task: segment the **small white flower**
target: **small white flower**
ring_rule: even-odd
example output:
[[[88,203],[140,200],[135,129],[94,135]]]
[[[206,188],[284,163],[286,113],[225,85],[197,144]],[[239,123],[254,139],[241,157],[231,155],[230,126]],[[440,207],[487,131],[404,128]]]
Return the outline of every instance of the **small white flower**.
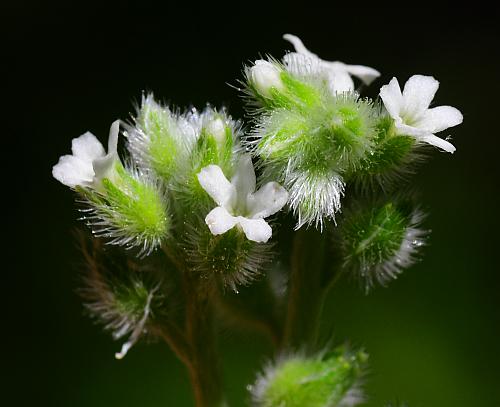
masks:
[[[394,77],[387,85],[381,86],[380,95],[386,109],[395,122],[396,128],[399,134],[409,135],[414,137],[418,140],[435,146],[453,154],[456,149],[451,143],[433,134],[462,123],[463,117],[459,110],[450,106],[440,106],[429,109],[430,104],[439,86],[439,82],[431,76],[413,75],[406,83],[402,93],[398,81]]]
[[[269,182],[262,186],[259,190],[255,192],[256,180],[253,166],[249,155],[245,155],[240,159],[236,173],[229,182],[218,165],[210,165],[203,168],[198,175],[198,180],[203,188],[219,206],[215,208],[206,216],[205,221],[213,235],[223,234],[237,225],[240,226],[248,239],[257,242],[267,242],[272,235],[272,229],[264,219],[279,211],[286,203],[288,199],[288,192],[276,182]]]
[[[283,90],[284,86],[281,80],[280,73],[281,73],[277,66],[268,61],[262,60],[257,60],[254,65],[248,70],[248,77],[255,88],[263,97],[271,97],[270,91],[273,87],[278,90]]]
[[[328,83],[332,94],[346,92],[354,90],[354,83],[350,75],[355,76],[361,80],[364,84],[368,85],[381,74],[373,68],[361,65],[349,65],[339,61],[326,61],[321,59],[315,54],[309,51],[298,37],[290,34],[286,34],[282,37],[294,46],[296,52],[288,53],[283,59],[289,71],[294,74],[301,75],[310,75],[323,77]]]
[[[91,187],[95,189],[100,189],[102,179],[107,178],[111,180],[115,179],[116,175],[115,170],[115,165],[119,160],[117,152],[117,147],[120,121],[116,120],[111,126],[109,135],[107,155],[100,141],[91,133],[87,132],[79,137],[72,140],[72,155],[67,155],[60,157],[59,161],[53,168],[52,173],[54,177],[63,184],[72,188],[78,186]]]

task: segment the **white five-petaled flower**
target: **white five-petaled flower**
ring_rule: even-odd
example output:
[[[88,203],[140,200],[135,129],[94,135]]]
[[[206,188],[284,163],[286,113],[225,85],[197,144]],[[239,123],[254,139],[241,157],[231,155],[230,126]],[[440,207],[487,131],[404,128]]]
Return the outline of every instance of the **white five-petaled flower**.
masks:
[[[378,71],[372,68],[361,65],[349,65],[339,61],[326,61],[319,58],[318,56],[307,49],[299,37],[290,34],[286,34],[282,37],[294,46],[296,52],[288,53],[283,59],[288,70],[292,73],[299,75],[316,75],[324,78],[328,83],[332,94],[346,92],[354,90],[354,83],[351,76],[359,78],[364,84],[368,85],[380,75]]]
[[[276,182],[268,182],[255,192],[256,182],[254,169],[249,155],[244,155],[240,160],[235,174],[229,182],[218,165],[210,165],[203,168],[198,174],[198,180],[203,188],[219,206],[215,208],[206,216],[205,221],[213,235],[223,234],[237,225],[240,226],[248,239],[257,242],[267,242],[272,235],[272,229],[264,219],[278,212],[286,203],[288,199],[288,192]]]
[[[447,141],[433,134],[462,123],[463,117],[459,110],[450,106],[440,106],[429,109],[430,104],[439,86],[439,82],[431,76],[413,75],[406,83],[402,92],[396,77],[387,84],[381,87],[380,96],[389,115],[394,119],[396,128],[399,134],[410,135],[423,142],[433,145],[451,153],[455,152],[455,147]]]
[[[59,161],[53,168],[52,173],[54,177],[63,184],[72,188],[79,186],[90,187],[99,190],[101,187],[101,181],[105,178],[112,180],[116,177],[115,165],[119,160],[117,149],[120,121],[116,120],[111,125],[108,142],[108,152],[107,155],[102,145],[96,137],[91,133],[87,132],[79,137],[72,140],[72,155],[67,155],[60,157]]]

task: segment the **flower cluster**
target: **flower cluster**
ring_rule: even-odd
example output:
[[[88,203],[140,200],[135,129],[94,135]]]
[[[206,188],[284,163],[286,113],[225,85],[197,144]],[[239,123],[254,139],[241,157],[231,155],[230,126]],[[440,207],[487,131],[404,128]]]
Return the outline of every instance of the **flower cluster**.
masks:
[[[372,67],[325,60],[307,49],[299,37],[286,33],[283,38],[295,48],[280,59],[260,59],[245,68],[244,90],[251,122],[246,128],[223,109],[212,108],[181,110],[158,102],[151,93],[144,95],[134,117],[128,122],[117,120],[111,124],[107,153],[98,138],[88,132],[72,140],[72,154],[62,156],[52,170],[53,177],[76,192],[84,220],[98,239],[93,240],[130,249],[115,263],[116,248],[96,255],[83,246],[87,267],[82,293],[88,311],[117,339],[127,338],[116,358],[121,359],[144,334],[163,338],[190,370],[198,406],[224,405],[217,378],[217,364],[214,355],[215,315],[226,315],[267,335],[277,347],[275,362],[269,363],[250,388],[256,407],[349,407],[363,402],[360,386],[368,355],[342,347],[329,351],[318,351],[318,332],[322,303],[329,288],[344,274],[358,278],[367,293],[376,283],[384,286],[416,261],[428,233],[420,226],[424,216],[403,183],[423,159],[427,144],[452,154],[456,147],[436,134],[463,122],[461,111],[451,106],[430,107],[440,83],[431,76],[412,75],[402,90],[396,77],[381,87],[377,100],[361,96],[362,85],[370,85],[382,75]],[[121,130],[125,143],[126,157],[117,154]],[[265,272],[267,277],[247,287]]]
[[[254,129],[245,142],[258,158],[266,176],[278,180],[289,192],[289,205],[298,218],[297,227],[313,224],[321,228],[327,219],[334,219],[341,206],[341,201],[346,185],[360,180],[366,184],[374,184],[373,179],[386,188],[389,180],[396,174],[408,172],[407,168],[419,156],[415,152],[422,143],[428,143],[450,152],[454,151],[453,145],[433,134],[461,123],[463,117],[457,109],[447,106],[428,108],[439,85],[435,78],[418,75],[410,77],[402,93],[396,79],[381,88],[380,95],[384,108],[376,102],[361,97],[354,87],[353,76],[369,86],[380,74],[376,69],[360,65],[350,65],[337,61],[332,62],[323,60],[306,48],[298,37],[287,34],[283,37],[293,44],[295,51],[285,55],[281,63],[274,60],[259,60],[246,69],[246,91],[252,107],[256,108]]]

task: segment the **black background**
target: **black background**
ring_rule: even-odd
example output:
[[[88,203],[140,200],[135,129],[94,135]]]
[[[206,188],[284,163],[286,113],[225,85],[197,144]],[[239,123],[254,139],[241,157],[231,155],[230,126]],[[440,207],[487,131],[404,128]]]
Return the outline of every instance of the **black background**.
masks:
[[[280,38],[286,31],[300,36],[310,49],[325,59],[370,65],[384,73],[365,93],[375,98],[381,85],[396,75],[402,84],[412,73],[431,74],[442,82],[434,103],[455,105],[464,113],[464,125],[450,131],[458,151],[453,155],[436,153],[411,182],[422,191],[423,206],[431,211],[426,225],[434,231],[424,260],[388,287],[365,296],[347,282],[333,292],[325,313],[325,328],[334,327],[336,338],[364,346],[371,355],[371,372],[367,382],[372,407],[396,397],[410,402],[410,406],[499,406],[499,281],[498,254],[499,60],[498,12],[475,2],[468,5],[407,2],[393,6],[374,3],[369,7],[353,2],[303,3],[299,5],[247,2],[223,6],[217,3],[177,3],[97,5],[62,5],[20,2],[2,6],[2,49],[4,117],[2,123],[4,250],[3,283],[2,364],[8,405],[71,406],[188,406],[192,403],[186,376],[181,365],[163,345],[139,346],[121,363],[112,358],[119,346],[84,317],[77,295],[79,256],[71,231],[77,224],[72,194],[51,177],[51,169],[60,155],[69,153],[71,139],[89,130],[105,142],[111,121],[127,118],[144,90],[152,90],[161,99],[181,106],[226,105],[235,118],[243,115],[239,93],[229,86],[240,78],[243,64],[267,53],[279,58],[291,46]],[[225,331],[221,337],[225,353],[225,373],[229,399],[237,406],[269,348],[263,340]]]

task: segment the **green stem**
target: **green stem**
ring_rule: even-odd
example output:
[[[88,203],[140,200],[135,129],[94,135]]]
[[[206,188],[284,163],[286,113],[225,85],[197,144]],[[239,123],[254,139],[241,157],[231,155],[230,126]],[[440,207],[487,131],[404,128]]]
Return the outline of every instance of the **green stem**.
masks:
[[[326,257],[328,240],[325,235],[314,229],[300,229],[295,235],[292,248],[288,303],[282,347],[286,349],[294,349],[303,348],[307,349],[314,348],[318,338],[321,312],[326,294],[330,285],[331,276],[328,271],[332,265]]]
[[[189,375],[197,407],[219,407],[224,405],[222,390],[220,368],[216,348],[214,320],[213,289],[204,283],[199,277],[188,268],[179,252],[165,246],[164,251],[170,261],[180,273],[180,280],[183,289],[185,308],[185,326],[181,333],[166,330],[164,337],[166,341],[183,362],[188,370]]]
[[[186,337],[190,347],[190,362],[188,366],[189,374],[194,393],[196,407],[218,407],[223,405],[223,398],[221,382],[220,368],[216,350],[213,305],[210,300],[210,295],[202,290],[197,285],[194,281],[186,276],[186,280],[190,280],[187,287],[192,290],[191,295],[187,297],[186,312]]]

